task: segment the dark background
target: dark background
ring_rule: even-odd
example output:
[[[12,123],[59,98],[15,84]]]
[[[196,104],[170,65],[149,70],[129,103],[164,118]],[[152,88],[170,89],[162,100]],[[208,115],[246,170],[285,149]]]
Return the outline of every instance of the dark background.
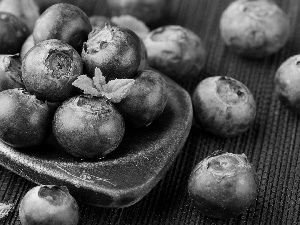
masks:
[[[214,137],[204,132],[194,122],[186,143],[181,153],[166,175],[150,193],[139,202],[130,207],[122,209],[110,209],[100,208],[79,203],[81,217],[80,224],[116,224],[120,225],[147,224],[244,224],[300,224],[299,211],[300,200],[298,192],[300,187],[300,169],[299,164],[300,134],[299,117],[284,108],[274,94],[274,75],[280,64],[290,56],[300,53],[300,32],[298,23],[300,10],[300,0],[278,0],[274,1],[289,15],[292,29],[291,38],[284,48],[272,56],[256,60],[247,59],[236,55],[224,46],[219,31],[219,21],[222,12],[231,1],[227,0],[168,0],[166,17],[161,23],[152,25],[151,28],[167,24],[177,24],[189,28],[201,37],[205,45],[208,55],[206,66],[196,78],[183,80],[178,83],[191,94],[199,82],[206,77],[219,75],[230,76],[244,83],[252,92],[257,103],[257,116],[251,129],[238,137],[228,139]],[[259,179],[259,191],[257,200],[247,212],[237,218],[226,220],[218,220],[209,218],[200,213],[194,206],[188,196],[187,189],[187,182],[191,171],[196,164],[215,150],[222,150],[234,153],[245,153],[257,172]],[[18,208],[20,201],[27,191],[35,185],[0,166],[0,201],[16,203],[15,208],[8,216],[1,220],[0,224],[20,224],[18,217]],[[105,1],[66,1],[79,5],[88,15],[97,14],[110,16]],[[42,1],[49,3],[58,1]]]

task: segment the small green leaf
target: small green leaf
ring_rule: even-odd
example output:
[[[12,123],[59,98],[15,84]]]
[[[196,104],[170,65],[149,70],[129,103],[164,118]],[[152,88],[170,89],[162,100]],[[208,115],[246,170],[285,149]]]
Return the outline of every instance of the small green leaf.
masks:
[[[81,89],[82,90],[84,94],[88,94],[94,96],[99,96],[99,91],[94,87],[93,80],[85,75],[81,75],[71,84],[74,86]]]
[[[134,79],[116,79],[110,81],[103,87],[105,91],[105,96],[114,103],[118,103],[119,102],[127,96],[131,88],[135,81]]]
[[[106,84],[105,78],[99,68],[95,68],[94,78],[89,78],[89,77],[85,75],[81,75],[71,84],[74,86],[81,89],[82,90],[84,94],[88,94],[96,97],[103,96],[110,100],[111,102],[116,103],[120,102],[123,99],[127,96],[129,92],[132,85],[134,84],[135,80],[133,79],[118,79],[112,80],[107,83]]]
[[[93,78],[93,82],[95,86],[99,91],[103,91],[103,90],[102,86],[106,84],[105,78],[102,73],[100,69],[96,67],[95,70],[94,76]]]

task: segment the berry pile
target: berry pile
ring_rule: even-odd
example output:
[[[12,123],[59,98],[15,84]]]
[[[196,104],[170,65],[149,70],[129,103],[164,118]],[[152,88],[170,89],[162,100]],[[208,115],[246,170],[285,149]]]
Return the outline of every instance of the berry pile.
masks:
[[[3,106],[0,111],[0,136],[1,140],[11,146],[20,148],[41,144],[46,140],[51,132],[63,149],[72,155],[84,159],[101,158],[116,149],[123,139],[125,132],[125,126],[136,128],[150,125],[163,111],[167,103],[168,98],[166,82],[160,73],[152,70],[145,70],[144,66],[140,66],[145,57],[140,38],[128,28],[112,26],[107,23],[103,29],[92,28],[89,18],[80,8],[70,4],[59,3],[50,7],[40,15],[35,24],[32,35],[33,45],[23,56],[21,62],[9,55],[3,56],[2,63],[5,67],[2,88],[0,94],[0,104]],[[23,43],[29,35],[23,37]],[[11,52],[3,52],[7,54]]]

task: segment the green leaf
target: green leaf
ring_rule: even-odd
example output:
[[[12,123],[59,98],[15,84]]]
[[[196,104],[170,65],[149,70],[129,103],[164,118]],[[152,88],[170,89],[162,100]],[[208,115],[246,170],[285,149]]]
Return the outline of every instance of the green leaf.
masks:
[[[99,68],[95,68],[95,71],[93,79],[94,84],[99,91],[102,91],[103,88],[101,87],[106,84],[105,78],[102,73],[100,69]]]
[[[96,97],[103,96],[110,100],[111,102],[116,103],[120,102],[123,99],[129,94],[130,89],[136,80],[132,79],[118,79],[112,80],[107,83],[106,84],[105,78],[99,68],[95,68],[94,78],[89,78],[89,77],[85,75],[81,75],[72,83],[74,87],[80,88],[83,92],[85,94],[91,95]]]
[[[99,91],[94,86],[93,80],[85,75],[81,75],[71,84],[74,86],[82,90],[84,94],[88,94],[94,96],[99,96]]]
[[[119,102],[127,96],[131,88],[135,81],[134,79],[116,79],[109,81],[105,86],[104,84],[103,88],[105,92],[105,96],[114,103],[118,103]]]

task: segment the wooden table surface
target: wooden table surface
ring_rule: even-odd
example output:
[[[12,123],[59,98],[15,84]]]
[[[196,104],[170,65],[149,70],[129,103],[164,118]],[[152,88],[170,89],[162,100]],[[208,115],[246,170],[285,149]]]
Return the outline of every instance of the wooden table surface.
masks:
[[[300,224],[300,215],[299,211],[300,201],[300,122],[299,117],[284,108],[274,94],[274,85],[273,81],[275,73],[282,62],[292,55],[300,54],[300,28],[299,24],[300,0],[274,0],[289,16],[292,28],[291,38],[283,49],[271,56],[257,60],[248,59],[238,56],[225,47],[219,33],[219,21],[222,12],[231,1],[227,0],[168,0],[168,12],[165,19],[160,23],[152,27],[168,24],[177,24],[189,28],[201,37],[205,45],[208,55],[206,66],[197,77],[179,82],[179,84],[191,94],[199,82],[206,77],[219,75],[230,76],[244,83],[252,92],[257,103],[257,116],[254,124],[250,130],[236,138],[220,138],[212,136],[202,131],[198,125],[194,123],[182,152],[166,175],[149,194],[133,206],[121,209],[114,209],[100,208],[79,203],[81,217],[80,224],[90,225],[95,224],[129,225],[138,224],[160,224],[164,225],[171,224],[221,224]],[[256,169],[259,180],[259,191],[257,200],[248,211],[239,217],[227,220],[220,220],[208,218],[199,212],[188,197],[187,184],[190,172],[197,163],[215,150],[222,150],[234,153],[245,153]],[[16,204],[14,209],[8,216],[1,220],[0,224],[20,224],[18,217],[18,208],[20,201],[27,191],[36,185],[0,166],[0,202],[11,202]],[[70,1],[82,7],[88,15],[97,14],[111,16],[104,0],[94,1],[93,6],[88,5],[92,2],[87,0],[82,3],[78,1]]]

